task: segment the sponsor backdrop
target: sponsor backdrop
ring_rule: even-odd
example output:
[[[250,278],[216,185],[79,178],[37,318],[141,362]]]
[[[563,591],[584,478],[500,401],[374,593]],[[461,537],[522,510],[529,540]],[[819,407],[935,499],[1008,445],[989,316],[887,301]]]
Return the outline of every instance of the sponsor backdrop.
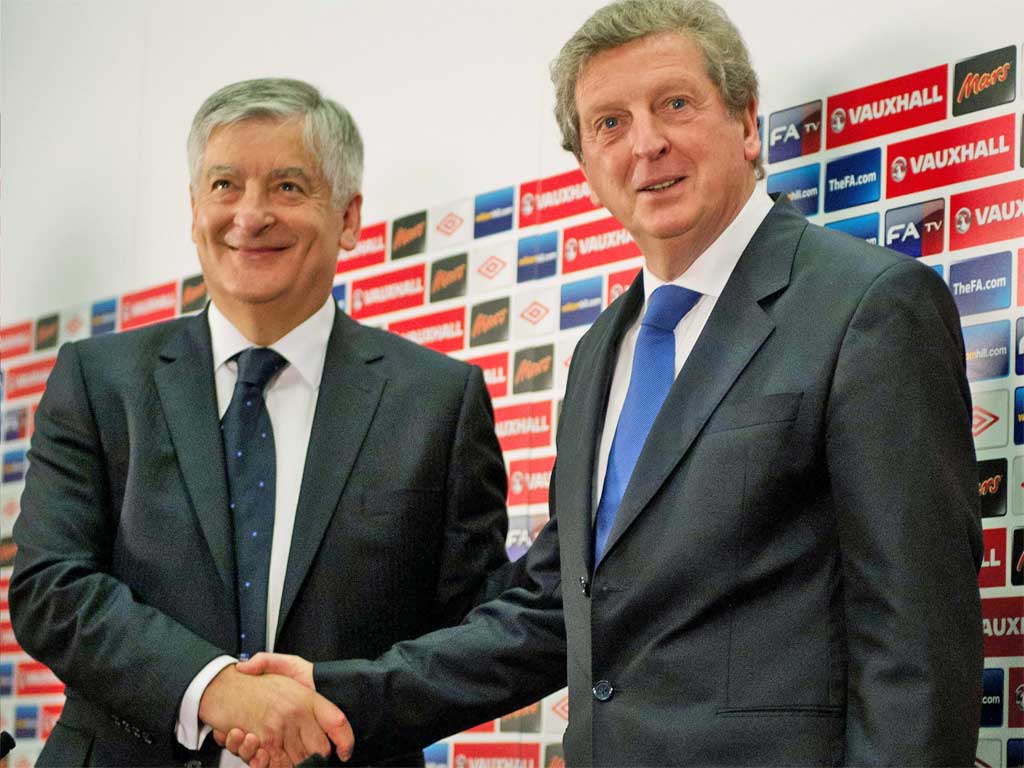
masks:
[[[273,12],[242,25],[278,57],[304,45],[301,64],[285,72],[310,79],[349,103],[364,129],[368,147],[366,223],[357,249],[339,256],[334,297],[351,316],[483,368],[509,475],[509,554],[520,558],[548,518],[547,502],[559,408],[574,345],[600,312],[624,291],[642,263],[638,248],[621,225],[590,200],[587,182],[557,145],[543,65],[595,3],[580,1],[557,8],[527,2],[510,14],[511,42],[493,40],[494,20],[467,2],[372,11],[366,3],[297,5],[297,25],[275,25]],[[986,554],[981,572],[986,660],[977,766],[1021,766],[1024,716],[1024,144],[1021,50],[1024,11],[1017,2],[914,6],[918,14],[872,2],[847,19],[840,10],[804,27],[797,3],[727,4],[746,33],[763,78],[761,122],[769,192],[785,194],[814,221],[918,258],[944,276],[961,311],[971,387]],[[191,113],[204,94],[228,80],[281,71],[276,59],[248,69],[245,41],[230,35],[226,45],[242,61],[204,51],[209,34],[161,3],[78,8],[52,2],[53,12],[4,0],[12,43],[4,48],[5,117],[4,148],[4,311],[0,333],[3,457],[0,566],[0,725],[19,739],[13,766],[30,766],[63,706],[61,681],[21,651],[11,629],[7,598],[13,542],[34,411],[60,344],[84,337],[125,331],[202,309],[206,293],[189,243],[182,157],[177,157]],[[562,766],[560,740],[570,704],[562,692],[427,749],[427,764],[461,768]],[[33,89],[51,82],[38,51],[67,69],[79,66],[112,26],[127,38],[116,54],[146,61],[130,81],[90,59],[85,83],[58,89],[81,115],[71,128],[83,160],[55,146],[28,152],[53,129],[26,107]],[[346,40],[356,47],[343,60],[386,51],[391,64],[353,74],[333,57]],[[240,4],[183,5],[212,30],[224,29]],[[133,93],[128,120],[91,122],[103,109],[123,118],[104,83],[108,76]],[[173,66],[185,67],[188,98],[158,88]],[[451,73],[480,69],[478,87],[465,92]],[[86,221],[93,214],[114,223],[105,237]],[[177,53],[159,58],[170,44],[190,51],[189,64]],[[890,32],[881,57],[875,29]],[[419,32],[428,15],[436,34]]]

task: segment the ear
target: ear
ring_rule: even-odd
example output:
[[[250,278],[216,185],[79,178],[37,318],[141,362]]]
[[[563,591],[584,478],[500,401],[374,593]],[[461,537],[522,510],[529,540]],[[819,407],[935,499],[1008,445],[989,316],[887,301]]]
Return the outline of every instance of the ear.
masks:
[[[350,200],[343,214],[343,227],[339,240],[340,247],[345,250],[353,250],[358,243],[361,229],[361,212],[362,196],[358,192]]]
[[[197,243],[197,236],[196,232],[197,226],[197,205],[194,193],[191,184],[189,186],[189,196],[192,219],[191,232],[192,242]]]
[[[758,107],[756,99],[751,99],[739,118],[743,128],[743,137],[744,157],[749,162],[755,161],[761,151],[761,142],[757,124],[757,113]]]
[[[603,204],[598,197],[596,192],[590,182],[585,163],[585,162],[582,158],[578,160],[580,169],[584,176],[590,190],[590,199],[593,204],[599,207],[603,207]]]

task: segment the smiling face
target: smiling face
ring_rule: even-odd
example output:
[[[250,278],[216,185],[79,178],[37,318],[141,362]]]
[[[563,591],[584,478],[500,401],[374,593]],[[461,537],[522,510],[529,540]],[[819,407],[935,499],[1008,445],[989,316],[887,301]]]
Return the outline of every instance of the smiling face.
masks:
[[[701,48],[682,34],[667,32],[644,37],[593,56],[585,65],[575,87],[582,155],[581,166],[597,203],[605,205],[635,238],[650,267],[661,279],[674,279],[724,231],[749,198],[756,181],[751,163],[761,151],[756,122],[756,102],[751,102],[740,116],[731,115],[706,72]]]
[[[192,235],[212,302],[252,341],[269,344],[304,321],[322,306],[331,290],[339,248],[353,249],[359,236],[361,196],[356,195],[343,211],[330,206],[331,190],[303,139],[303,122],[301,118],[288,120],[251,119],[218,127],[211,134],[203,155],[202,167],[192,200]]]

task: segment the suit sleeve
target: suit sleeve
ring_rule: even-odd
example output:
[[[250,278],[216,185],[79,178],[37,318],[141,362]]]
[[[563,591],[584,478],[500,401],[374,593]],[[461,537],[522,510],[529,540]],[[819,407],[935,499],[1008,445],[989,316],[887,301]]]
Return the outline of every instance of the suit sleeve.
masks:
[[[51,668],[64,683],[147,737],[166,739],[173,734],[179,703],[190,681],[205,664],[223,652],[160,611],[136,601],[129,587],[110,574],[118,556],[118,511],[111,502],[105,456],[76,345],[62,347],[38,409],[19,517],[13,529],[17,550],[10,588],[11,616],[16,637],[25,651]]]
[[[553,481],[550,499],[552,518],[523,557],[500,570],[492,588],[506,588],[500,596],[474,609],[460,625],[397,644],[375,661],[339,661],[314,664],[315,690],[338,704],[350,719],[356,738],[355,762],[366,762],[426,746],[438,739],[517,709],[566,686],[566,642],[563,615],[557,526]]]
[[[978,506],[976,465],[971,432],[971,405],[958,312],[946,287],[933,271],[910,261],[895,264],[878,277],[861,300],[842,343],[827,412],[827,456],[836,508],[849,667],[845,758],[853,765],[968,765],[974,762],[983,660],[978,576],[982,540]]]
[[[487,590],[485,577],[508,563],[505,546],[507,531],[506,496],[507,482],[502,455],[495,433],[492,407],[480,369],[472,365],[467,377],[452,441],[446,480],[445,523],[439,575],[434,610],[436,627],[457,624],[473,606],[494,589]]]

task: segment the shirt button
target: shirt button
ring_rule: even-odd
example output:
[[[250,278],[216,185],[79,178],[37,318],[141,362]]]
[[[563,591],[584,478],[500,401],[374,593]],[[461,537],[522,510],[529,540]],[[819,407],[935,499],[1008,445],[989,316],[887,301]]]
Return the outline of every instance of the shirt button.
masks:
[[[202,768],[202,761],[193,759],[186,762],[185,764],[185,768]]]
[[[610,683],[606,680],[600,680],[593,686],[593,696],[599,701],[607,701],[612,697],[614,689]]]

